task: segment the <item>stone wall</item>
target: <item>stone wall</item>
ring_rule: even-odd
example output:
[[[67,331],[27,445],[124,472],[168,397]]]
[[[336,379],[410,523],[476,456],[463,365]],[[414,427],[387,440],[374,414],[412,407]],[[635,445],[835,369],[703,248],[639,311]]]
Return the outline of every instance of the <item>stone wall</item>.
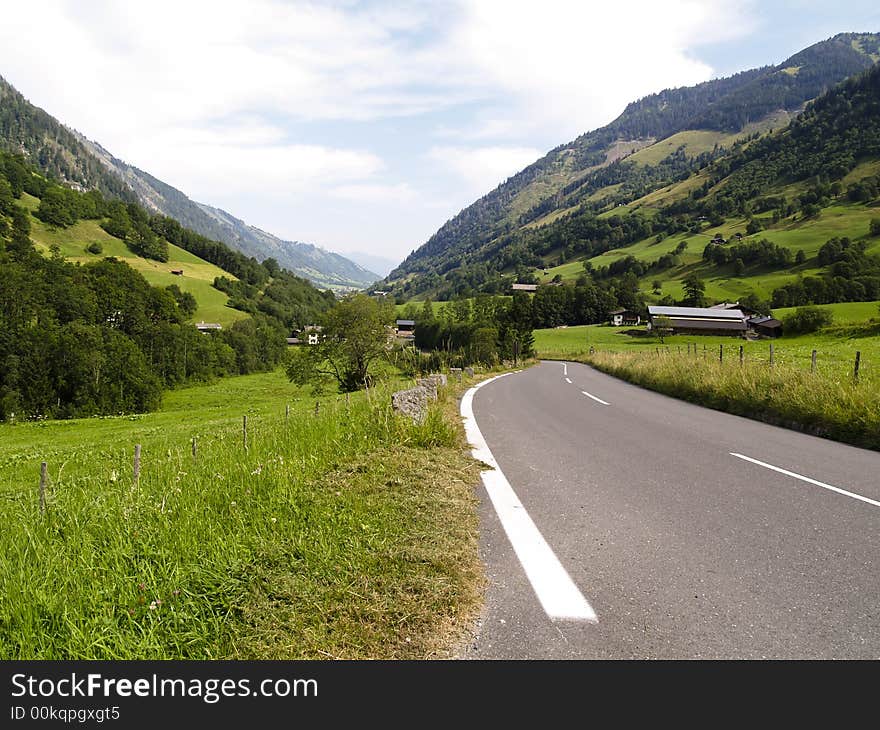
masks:
[[[438,387],[447,385],[447,376],[443,374],[434,374],[416,380],[416,387],[392,393],[392,406],[393,410],[411,418],[417,423],[421,423],[426,416],[429,402],[436,399],[438,394]]]

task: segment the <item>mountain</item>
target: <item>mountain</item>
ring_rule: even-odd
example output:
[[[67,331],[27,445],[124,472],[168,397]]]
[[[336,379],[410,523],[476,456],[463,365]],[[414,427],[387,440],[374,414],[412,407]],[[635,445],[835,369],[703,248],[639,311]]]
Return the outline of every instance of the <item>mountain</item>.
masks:
[[[347,257],[359,265],[371,271],[376,271],[381,275],[375,279],[387,276],[397,265],[399,260],[392,259],[366,252],[356,251],[358,252],[347,252]]]
[[[615,121],[550,151],[547,155],[515,175],[451,219],[385,279],[400,298],[423,294],[441,298],[481,291],[503,291],[511,277],[548,265],[547,257],[535,252],[546,249],[546,241],[555,239],[556,253],[564,259],[574,254],[582,237],[597,234],[588,224],[579,231],[575,221],[621,207],[674,183],[684,181],[715,161],[765,135],[785,127],[809,102],[845,79],[871,67],[880,57],[880,34],[845,33],[808,47],[777,66],[766,66],[690,87],[666,90],[631,103]],[[638,232],[624,229],[634,221],[622,221],[602,244],[605,250],[622,245]]]
[[[117,158],[97,143],[66,127],[43,110],[32,105],[0,76],[0,149],[22,154],[41,171],[78,190],[98,189],[103,195],[131,202],[138,202],[149,210],[178,220],[182,225],[212,240],[217,240],[261,261],[271,256],[283,267],[312,281],[319,286],[339,290],[363,288],[382,277],[340,255],[306,243],[284,240],[250,225],[222,210],[193,201],[180,191],[145,172]]]

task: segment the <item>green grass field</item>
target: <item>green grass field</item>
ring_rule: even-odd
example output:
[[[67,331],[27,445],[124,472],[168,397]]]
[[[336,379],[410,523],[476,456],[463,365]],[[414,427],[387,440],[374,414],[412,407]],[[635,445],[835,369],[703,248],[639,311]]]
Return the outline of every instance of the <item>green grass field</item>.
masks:
[[[445,397],[421,427],[391,414],[387,387],[353,395],[349,404],[340,396],[322,396],[318,415],[314,396],[291,385],[281,372],[224,379],[216,384],[171,391],[160,412],[135,416],[0,425],[0,659],[307,658],[418,658],[441,655],[478,609],[482,576],[476,548],[476,511],[472,487],[478,468],[463,451],[452,398]],[[40,461],[49,463],[45,514],[39,508]],[[135,443],[143,446],[140,479],[134,482],[132,456]],[[248,415],[248,444],[243,445],[242,416]]]
[[[139,257],[132,253],[122,241],[107,234],[100,226],[98,220],[79,221],[67,229],[56,229],[31,216],[31,237],[39,249],[47,252],[52,245],[57,245],[65,257],[72,261],[83,263],[111,256],[123,260],[145,277],[149,283],[158,286],[178,285],[182,290],[192,293],[199,305],[192,321],[217,322],[225,326],[247,317],[246,313],[227,307],[228,296],[213,287],[212,283],[216,277],[223,276],[234,279],[232,275],[176,246],[169,244],[169,262],[161,263]],[[24,192],[21,203],[33,212],[38,206],[40,201]],[[91,243],[99,243],[103,250],[97,255],[89,253],[86,249]],[[184,269],[184,276],[173,275],[170,270]]]
[[[773,341],[774,360],[805,370],[810,370],[813,349],[817,350],[818,369],[830,377],[846,378],[852,373],[856,352],[860,353],[860,373],[863,380],[880,385],[880,312],[877,301],[841,304],[821,305],[834,313],[836,325],[817,333],[795,336],[785,336]],[[587,325],[574,327],[535,330],[535,346],[539,358],[556,359],[579,358],[588,354],[591,347],[600,352],[620,353],[669,351],[696,352],[698,357],[703,357],[704,347],[708,358],[718,358],[719,346],[724,346],[728,359],[738,359],[738,351],[741,344],[747,360],[769,362],[769,340],[746,341],[731,337],[699,336],[666,336],[663,343],[653,336],[637,337],[624,334],[630,327],[617,328],[605,325]],[[782,309],[774,314],[783,316],[794,309]]]

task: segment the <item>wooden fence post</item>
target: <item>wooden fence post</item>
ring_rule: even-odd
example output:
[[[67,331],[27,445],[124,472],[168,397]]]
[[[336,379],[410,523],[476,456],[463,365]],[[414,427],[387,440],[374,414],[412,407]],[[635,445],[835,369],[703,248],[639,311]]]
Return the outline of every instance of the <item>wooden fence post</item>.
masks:
[[[719,363],[723,363],[723,344],[719,344]]]
[[[739,349],[739,359],[740,365],[743,365],[744,361],[744,346],[740,344]]]
[[[247,431],[247,415],[244,415],[242,424],[243,444],[245,450],[249,449],[248,448]]]
[[[858,383],[859,378],[860,360],[860,351],[857,351],[855,356],[854,371],[853,376],[854,382]]]
[[[287,423],[289,422],[290,410],[290,405],[286,403],[285,410],[285,422]]]
[[[817,364],[817,352],[814,348],[811,355],[811,373],[815,373]]]
[[[320,405],[319,401],[316,401],[315,406],[315,416],[317,417],[319,415]]]
[[[45,512],[45,492],[47,480],[47,462],[41,462],[39,492],[39,502],[41,514]]]
[[[136,487],[138,485],[141,468],[141,444],[136,444],[134,450],[133,477],[133,482]]]
[[[348,392],[346,392],[345,397],[346,408],[348,408],[350,404],[350,393]]]
[[[192,455],[193,461],[197,461],[197,440],[194,436],[192,439],[191,451],[192,449]]]

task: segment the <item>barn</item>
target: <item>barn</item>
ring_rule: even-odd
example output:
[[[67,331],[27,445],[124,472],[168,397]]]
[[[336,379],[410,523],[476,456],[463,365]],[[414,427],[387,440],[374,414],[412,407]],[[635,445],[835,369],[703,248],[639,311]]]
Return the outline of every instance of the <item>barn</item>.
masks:
[[[649,325],[653,328],[655,322],[658,317],[663,317],[673,334],[681,334],[743,336],[748,330],[747,317],[739,309],[729,309],[682,307],[656,306],[648,306],[649,316]]]

